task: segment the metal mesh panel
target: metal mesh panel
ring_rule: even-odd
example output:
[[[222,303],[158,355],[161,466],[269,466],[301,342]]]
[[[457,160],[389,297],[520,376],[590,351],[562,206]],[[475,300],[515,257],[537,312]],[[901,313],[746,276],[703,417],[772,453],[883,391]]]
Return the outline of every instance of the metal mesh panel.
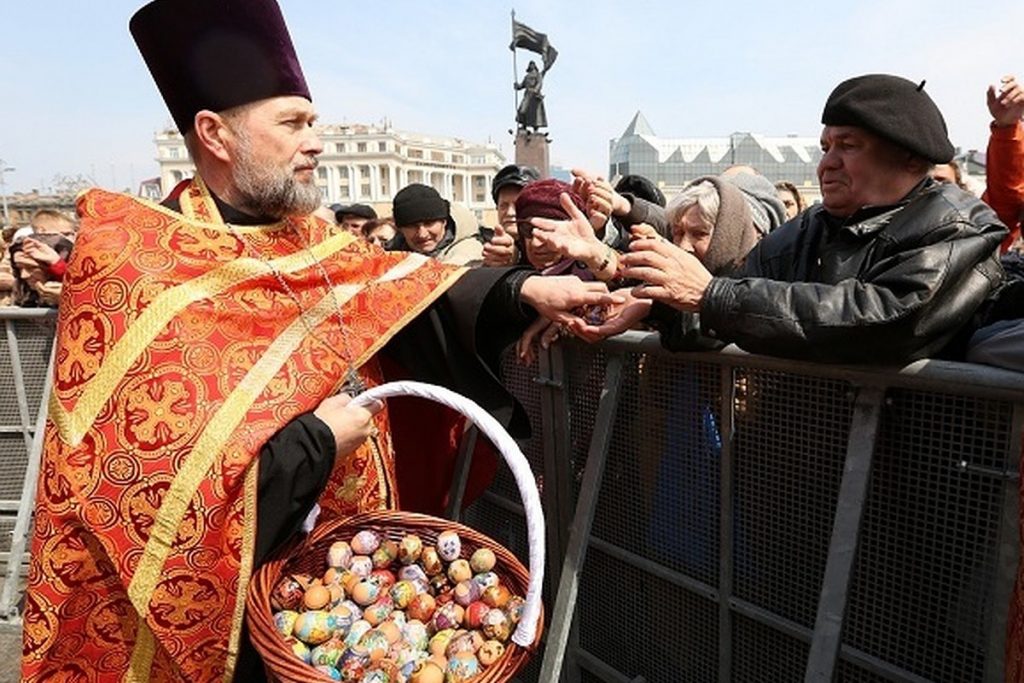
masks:
[[[1005,482],[1003,473],[1014,469],[1008,460],[1012,404],[993,400],[892,389],[887,396],[873,469],[845,633],[847,643],[919,675],[937,681],[971,681],[984,679],[986,649],[998,634],[990,633]]]
[[[0,325],[0,426],[17,426],[22,424],[22,419],[19,410],[17,393],[11,359],[11,349],[8,343],[6,331]]]
[[[836,681],[839,683],[884,683],[889,680],[879,675],[858,667],[846,661],[840,661],[836,671]]]
[[[705,364],[685,363],[667,356],[628,357],[614,431],[594,523],[594,536],[656,561],[670,568],[714,586],[718,583],[720,487],[719,368]]]
[[[631,679],[638,676],[652,683],[701,683],[717,679],[718,637],[717,607],[715,603],[688,592],[592,548],[581,578],[577,615],[581,647]]]
[[[544,655],[544,643],[541,643],[521,671],[512,679],[511,683],[539,683],[540,679],[540,673]]]
[[[0,516],[0,553],[8,554],[11,548],[13,532],[16,520],[13,514]],[[6,570],[6,561],[3,566]]]
[[[29,420],[35,422],[38,408],[43,398],[42,394],[54,332],[54,318],[45,320],[25,320],[9,321],[13,324],[18,343],[18,350],[29,409]],[[2,342],[6,345],[6,333]]]
[[[537,364],[525,367],[515,362],[515,355],[510,347],[503,355],[501,362],[502,375],[504,384],[524,408],[528,416],[532,430],[532,438],[518,442],[520,447],[541,485],[544,469],[544,461],[539,386],[534,380],[538,375]],[[510,469],[502,464],[488,490],[493,493],[515,503],[521,503],[521,496]]]
[[[733,683],[791,683],[804,680],[809,647],[807,645],[765,625],[740,615],[733,615]]]
[[[735,594],[798,624],[813,627],[828,550],[836,500],[846,452],[853,397],[846,382],[770,371],[735,369],[736,384],[734,457],[735,463]]]
[[[570,407],[570,427],[571,453],[573,480],[571,489],[573,494],[572,505],[574,505],[578,496],[594,426],[599,398],[604,382],[606,358],[604,353],[594,348],[575,344],[566,346],[565,356],[567,366],[566,391]]]
[[[28,459],[28,451],[24,437],[21,433],[0,433],[0,501],[15,503],[21,499]]]

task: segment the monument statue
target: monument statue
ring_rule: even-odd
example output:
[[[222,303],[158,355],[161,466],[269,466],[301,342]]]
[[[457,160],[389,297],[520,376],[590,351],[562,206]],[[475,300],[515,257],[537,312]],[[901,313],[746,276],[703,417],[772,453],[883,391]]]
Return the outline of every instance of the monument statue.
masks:
[[[538,68],[535,61],[531,60],[522,81],[514,84],[515,89],[524,91],[522,100],[519,104],[516,116],[517,123],[521,129],[532,129],[535,133],[539,128],[547,127],[547,122],[544,104],[544,96],[542,92],[543,75]]]
[[[546,35],[516,20],[514,10],[512,16],[512,41],[509,47],[513,54],[514,91],[516,95],[515,117],[517,123],[515,135],[515,164],[534,167],[539,170],[542,177],[548,177],[550,173],[549,153],[550,139],[546,130],[548,124],[542,90],[544,78],[559,54]],[[527,50],[540,56],[542,67],[538,67],[537,61],[530,61],[525,73],[520,80],[516,62],[516,49]]]

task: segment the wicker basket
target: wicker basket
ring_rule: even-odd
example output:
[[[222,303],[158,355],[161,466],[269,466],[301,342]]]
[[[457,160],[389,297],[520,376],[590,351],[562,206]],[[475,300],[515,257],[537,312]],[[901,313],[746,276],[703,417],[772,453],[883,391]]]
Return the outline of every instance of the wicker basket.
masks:
[[[357,405],[393,396],[418,396],[444,404],[471,419],[492,442],[507,462],[518,485],[526,513],[531,572],[527,570],[513,554],[486,536],[468,527],[440,518],[398,511],[369,512],[342,519],[320,522],[308,536],[277,553],[255,573],[249,587],[246,605],[250,638],[263,660],[270,678],[284,683],[331,682],[330,678],[298,659],[275,628],[270,597],[275,586],[283,576],[293,573],[322,574],[327,550],[334,541],[350,539],[358,530],[371,529],[397,542],[407,534],[418,534],[424,541],[433,543],[442,531],[454,529],[462,539],[464,557],[480,547],[488,547],[494,551],[498,561],[495,571],[512,593],[526,596],[522,617],[501,658],[473,679],[471,683],[500,683],[510,680],[525,664],[540,638],[543,621],[541,598],[544,564],[544,523],[539,494],[528,463],[515,442],[492,416],[468,399],[441,387],[414,382],[395,382],[376,387],[353,399]]]

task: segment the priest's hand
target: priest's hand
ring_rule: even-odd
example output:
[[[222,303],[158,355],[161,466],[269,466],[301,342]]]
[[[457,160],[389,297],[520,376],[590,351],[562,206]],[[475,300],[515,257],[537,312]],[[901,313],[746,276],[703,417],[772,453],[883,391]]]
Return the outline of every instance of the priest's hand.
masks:
[[[314,415],[324,422],[330,429],[334,437],[337,457],[348,455],[375,433],[373,418],[384,406],[379,400],[366,407],[349,407],[352,397],[342,392],[324,399],[314,411]]]
[[[623,268],[622,275],[626,278],[639,280],[644,283],[634,288],[632,293],[636,298],[658,300],[681,311],[698,312],[705,292],[712,278],[711,274],[693,254],[663,240],[641,239],[630,243],[630,253],[622,257]]]
[[[622,298],[609,293],[606,285],[601,282],[585,282],[574,276],[529,276],[523,284],[520,294],[521,301],[535,309],[542,316],[550,320],[567,325],[573,322],[581,324],[585,322],[576,311],[582,307],[603,306],[621,302]]]

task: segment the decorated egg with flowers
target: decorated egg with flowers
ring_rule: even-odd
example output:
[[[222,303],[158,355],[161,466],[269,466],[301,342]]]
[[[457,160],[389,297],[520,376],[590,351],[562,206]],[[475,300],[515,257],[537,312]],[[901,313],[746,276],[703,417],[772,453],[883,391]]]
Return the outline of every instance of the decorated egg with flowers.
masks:
[[[275,629],[284,636],[288,636],[292,635],[295,623],[299,615],[298,612],[290,610],[284,610],[274,613],[274,619]]]
[[[354,553],[361,556],[370,556],[380,546],[381,538],[377,532],[370,530],[361,530],[353,538],[350,545]]]
[[[312,645],[317,645],[328,640],[333,634],[328,612],[321,610],[313,610],[300,613],[293,626],[293,635],[305,643]]]
[[[479,661],[476,656],[470,653],[459,653],[448,660],[448,666],[446,674],[446,683],[464,683],[479,674],[482,669]]]
[[[453,530],[447,530],[438,535],[436,545],[438,554],[443,561],[448,562],[452,562],[458,559],[461,553],[461,540],[458,534]]]

